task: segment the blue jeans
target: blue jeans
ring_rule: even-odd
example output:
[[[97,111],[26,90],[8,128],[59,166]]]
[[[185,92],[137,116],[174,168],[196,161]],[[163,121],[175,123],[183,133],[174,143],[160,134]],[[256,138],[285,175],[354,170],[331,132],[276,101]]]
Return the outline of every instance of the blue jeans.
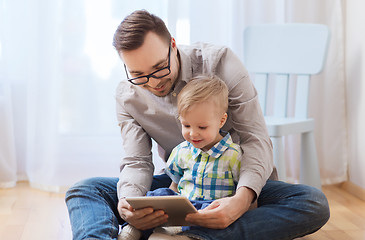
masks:
[[[222,230],[203,228],[193,228],[182,233],[199,239],[216,240],[221,239],[240,240],[244,239],[253,240],[266,239],[275,240],[294,239],[314,232],[321,228],[329,219],[329,209],[327,200],[323,193],[317,189],[303,185],[295,185],[277,181],[268,180],[261,193],[258,199],[258,208],[248,211],[241,217],[227,228]],[[91,178],[78,183],[69,189],[66,195],[66,202],[69,212],[73,235],[73,239],[77,240],[86,239],[104,239],[102,240],[117,239],[119,225],[124,223],[118,214],[117,207],[118,202],[116,190],[118,178]],[[171,180],[165,175],[155,176],[151,190],[163,187],[169,187]]]

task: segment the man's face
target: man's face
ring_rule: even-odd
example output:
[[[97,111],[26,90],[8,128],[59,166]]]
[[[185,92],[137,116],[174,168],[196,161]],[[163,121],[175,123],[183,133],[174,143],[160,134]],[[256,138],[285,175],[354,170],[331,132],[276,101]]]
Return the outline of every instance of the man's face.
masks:
[[[128,51],[121,51],[120,55],[126,66],[130,78],[141,77],[152,73],[156,71],[167,67],[169,59],[169,47],[159,36],[152,32],[146,34],[143,45],[137,49]],[[137,86],[144,88],[159,97],[166,96],[170,92],[177,78],[179,70],[179,62],[177,56],[177,50],[175,40],[172,38],[170,53],[170,67],[171,73],[161,78],[156,78],[150,77],[148,82]]]

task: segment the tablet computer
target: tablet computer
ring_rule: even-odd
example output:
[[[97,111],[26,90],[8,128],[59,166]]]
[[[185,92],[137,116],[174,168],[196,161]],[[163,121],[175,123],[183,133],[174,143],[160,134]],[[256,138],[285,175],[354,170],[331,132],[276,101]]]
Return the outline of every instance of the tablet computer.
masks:
[[[151,207],[156,210],[164,210],[165,213],[168,214],[168,222],[163,225],[165,226],[188,226],[193,225],[185,221],[185,218],[188,213],[192,213],[197,212],[196,208],[192,204],[186,197],[180,196],[146,196],[142,197],[126,197],[126,201],[135,209],[139,209],[149,207]]]

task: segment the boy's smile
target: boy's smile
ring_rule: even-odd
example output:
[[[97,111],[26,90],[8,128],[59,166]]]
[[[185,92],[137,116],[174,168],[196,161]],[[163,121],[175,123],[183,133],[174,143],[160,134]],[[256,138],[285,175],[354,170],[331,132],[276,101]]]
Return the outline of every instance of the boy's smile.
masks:
[[[202,149],[203,151],[207,151],[223,138],[219,133],[220,128],[224,125],[228,114],[218,111],[214,101],[205,101],[200,103],[192,105],[182,116],[181,114],[180,119],[182,126],[182,130],[183,136],[188,142],[192,143],[194,147]]]

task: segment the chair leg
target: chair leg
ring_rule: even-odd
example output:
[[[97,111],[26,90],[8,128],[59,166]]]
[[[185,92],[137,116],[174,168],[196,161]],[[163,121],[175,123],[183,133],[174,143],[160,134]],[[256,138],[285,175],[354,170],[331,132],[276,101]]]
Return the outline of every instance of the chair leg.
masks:
[[[301,138],[301,152],[300,175],[300,182],[317,188],[321,190],[321,183],[319,167],[315,143],[314,136],[313,132],[305,132],[307,133],[302,133]]]
[[[273,145],[273,153],[274,163],[277,169],[279,181],[286,181],[286,164],[285,160],[284,151],[283,138],[281,137],[271,137],[271,138]]]

